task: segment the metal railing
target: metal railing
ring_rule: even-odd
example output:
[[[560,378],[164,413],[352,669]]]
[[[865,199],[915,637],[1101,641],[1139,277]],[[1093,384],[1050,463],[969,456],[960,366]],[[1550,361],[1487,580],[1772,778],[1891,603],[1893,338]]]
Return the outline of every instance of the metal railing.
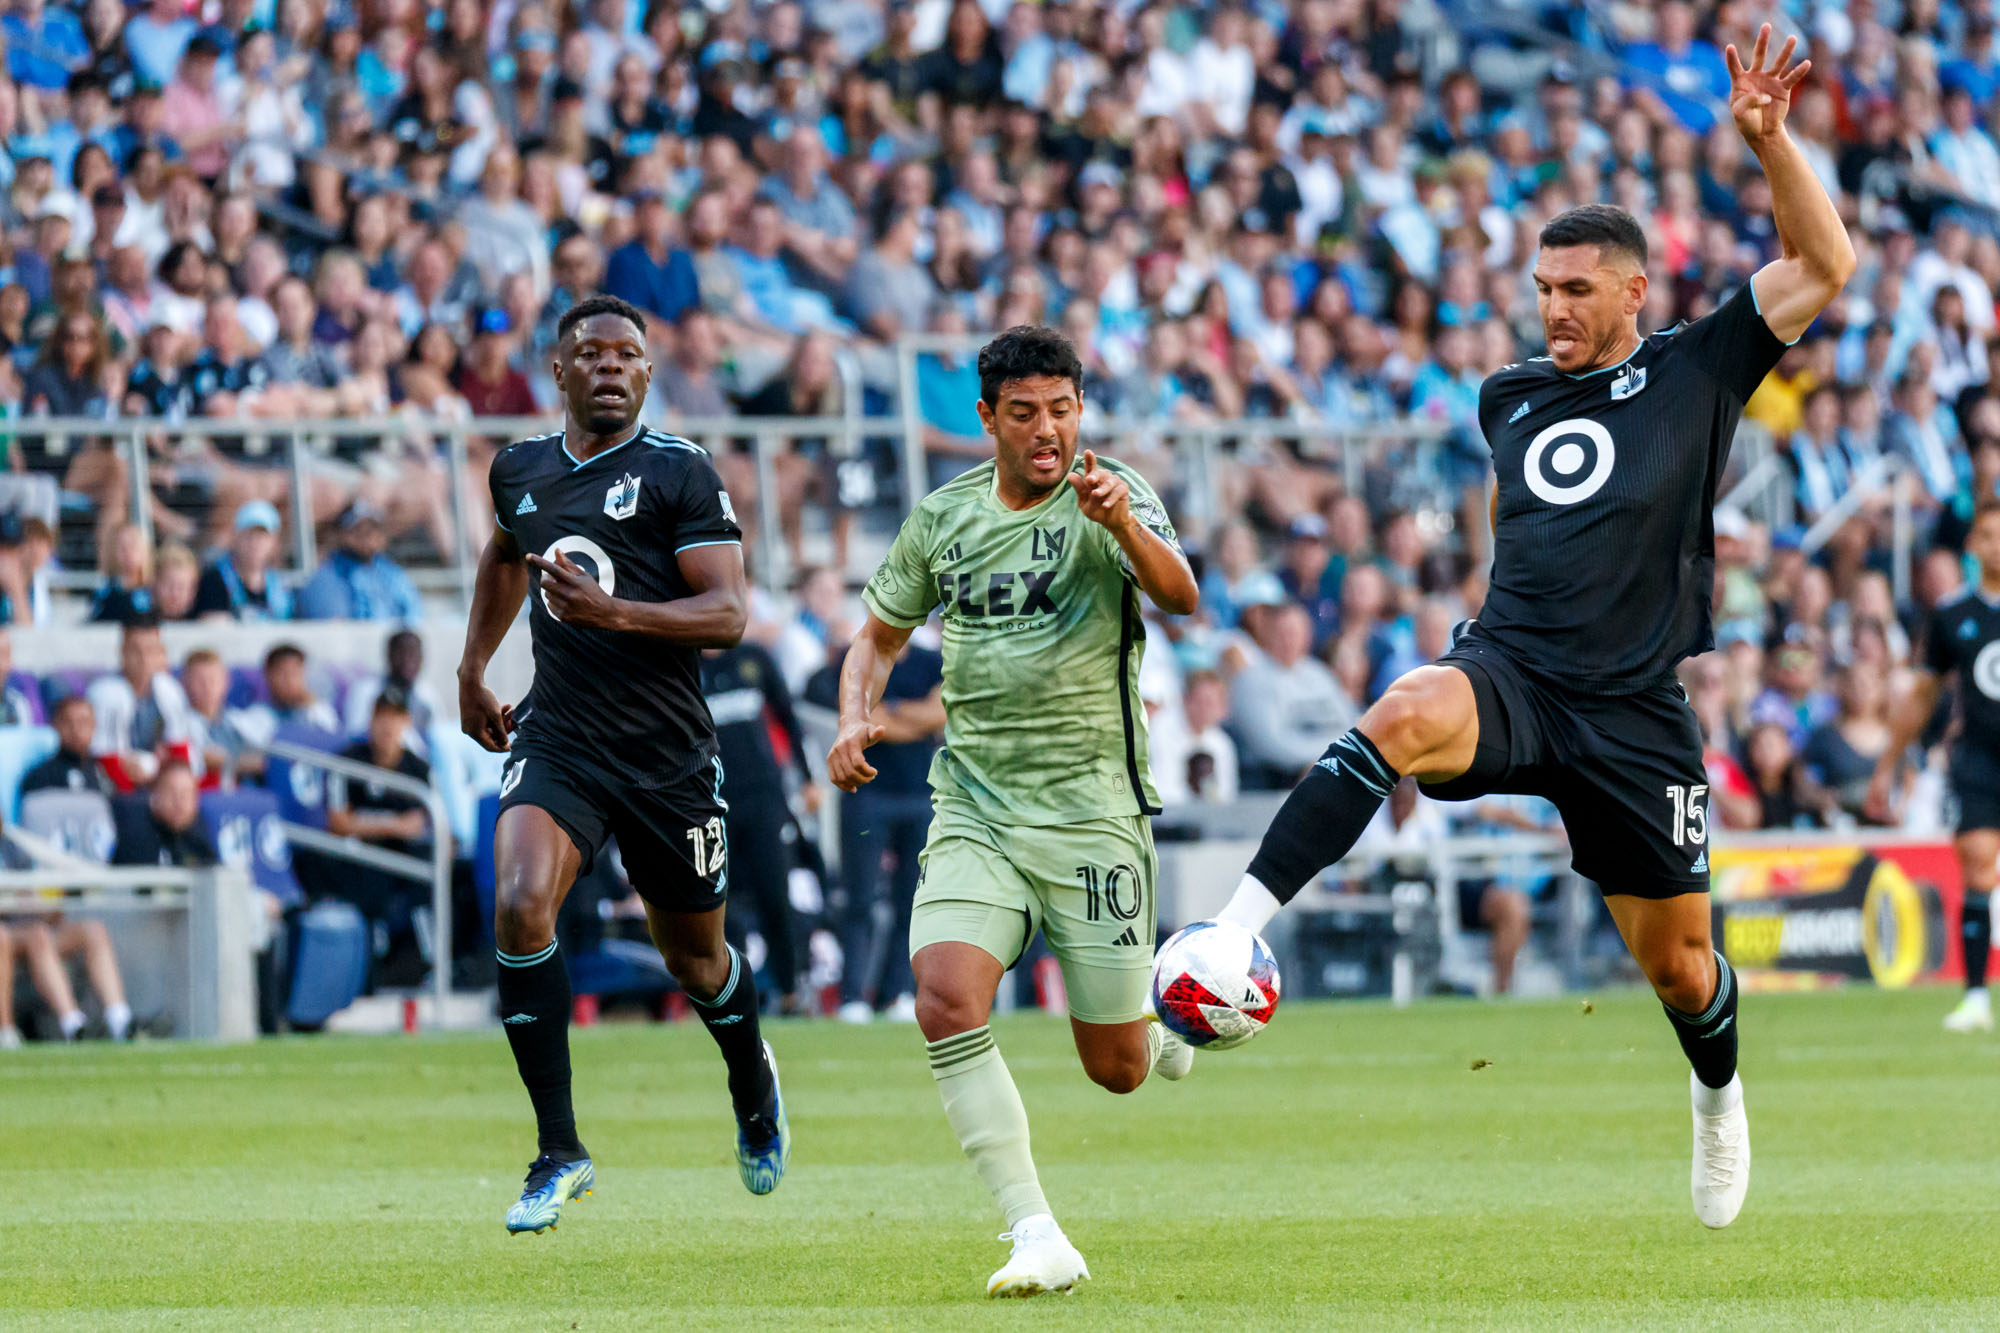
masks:
[[[427,859],[374,846],[356,837],[342,836],[284,819],[279,824],[293,845],[430,885],[434,940],[431,960],[436,1022],[442,1027],[446,1018],[452,966],[452,854],[449,816],[441,795],[430,784],[401,773],[285,741],[273,740],[263,747],[265,752],[297,765],[364,782],[417,799],[424,805],[431,822],[431,854]]]

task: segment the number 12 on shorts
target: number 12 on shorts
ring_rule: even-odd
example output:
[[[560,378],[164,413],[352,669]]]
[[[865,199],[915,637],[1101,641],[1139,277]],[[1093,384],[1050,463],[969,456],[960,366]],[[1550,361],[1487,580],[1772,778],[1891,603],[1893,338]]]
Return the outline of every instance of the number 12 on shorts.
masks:
[[[705,826],[695,826],[686,830],[686,836],[691,843],[691,860],[696,877],[706,878],[720,871],[725,864],[727,845],[721,816],[715,816],[708,819]]]
[[[1708,809],[1708,785],[1667,785],[1666,794],[1672,806],[1671,825],[1674,846],[1701,845],[1706,840]]]

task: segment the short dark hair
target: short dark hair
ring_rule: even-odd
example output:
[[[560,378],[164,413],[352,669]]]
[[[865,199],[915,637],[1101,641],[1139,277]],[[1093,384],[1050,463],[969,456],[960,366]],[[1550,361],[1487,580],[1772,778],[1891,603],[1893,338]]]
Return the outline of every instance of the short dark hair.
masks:
[[[643,335],[646,329],[645,317],[639,309],[630,303],[614,296],[598,294],[586,298],[573,305],[560,316],[557,327],[558,341],[564,340],[575,327],[588,319],[601,315],[613,315],[630,321]]]
[[[93,707],[87,695],[79,690],[64,694],[56,699],[50,711],[50,718],[52,722],[60,719],[63,714],[77,707]]]
[[[410,702],[406,691],[396,686],[388,686],[380,692],[374,702],[372,712],[377,713],[391,712],[405,716],[410,714]]]
[[[285,642],[277,645],[270,649],[264,660],[264,669],[267,673],[273,670],[282,662],[295,659],[303,664],[306,655],[300,647],[293,643]]]
[[[1009,381],[1038,376],[1070,378],[1080,398],[1084,387],[1083,365],[1073,344],[1060,332],[1044,326],[1020,325],[1009,329],[991,341],[980,351],[977,362],[982,398],[989,407],[996,406],[1002,386]]]
[[[1643,269],[1648,261],[1648,247],[1643,231],[1631,214],[1612,205],[1588,204],[1569,209],[1553,218],[1544,225],[1539,235],[1539,244],[1546,249],[1595,244],[1603,252],[1618,252],[1629,256]]]

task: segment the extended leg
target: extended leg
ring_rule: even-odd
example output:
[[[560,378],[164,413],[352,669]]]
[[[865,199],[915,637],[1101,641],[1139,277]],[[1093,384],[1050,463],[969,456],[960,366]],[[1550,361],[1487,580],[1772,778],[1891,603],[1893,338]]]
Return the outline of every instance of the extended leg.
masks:
[[[588,1156],[577,1135],[572,1102],[568,1033],[572,996],[566,965],[555,940],[555,917],[580,868],[581,854],[569,835],[545,810],[521,804],[502,812],[495,832],[496,888],[495,923],[501,1017],[522,1079],[536,1110],[540,1152],[561,1161],[581,1160]]]
[[[130,1033],[132,1019],[115,953],[107,929],[100,920],[63,920],[53,931],[56,953],[65,958],[82,954],[91,986],[103,1011],[105,1024],[113,1040],[124,1040]]]
[[[1630,950],[1659,995],[1691,1066],[1694,1139],[1691,1191],[1698,1220],[1713,1229],[1729,1225],[1740,1210],[1749,1185],[1750,1151],[1741,1080],[1737,1075],[1737,986],[1732,968],[1711,946],[1709,894],[1699,891],[1661,899],[1609,894],[1605,900]]]
[[[16,950],[26,963],[37,993],[57,1016],[62,1038],[66,1041],[74,1040],[84,1026],[85,1017],[78,1003],[57,950],[53,933],[42,921],[16,923],[13,929]]]
[[[1436,782],[1460,776],[1472,766],[1479,740],[1478,708],[1470,678],[1454,666],[1422,666],[1400,678],[1364,715],[1359,724],[1333,743],[1292,792],[1267,831],[1246,876],[1220,917],[1258,931],[1320,871],[1341,859],[1361,836],[1381,804],[1404,774]]]
[[[1956,845],[1964,889],[1960,929],[1966,988],[1964,998],[1944,1022],[1947,1030],[1964,1032],[1993,1030],[1992,1009],[1986,986],[1991,937],[1991,915],[1990,898],[1996,879],[1996,860],[2000,860],[2000,830],[1969,829],[1958,834]]]
[[[1490,931],[1490,957],[1493,973],[1493,989],[1497,996],[1510,992],[1516,959],[1529,934],[1531,919],[1527,896],[1517,889],[1490,883],[1482,895],[1479,906],[1481,921]]]

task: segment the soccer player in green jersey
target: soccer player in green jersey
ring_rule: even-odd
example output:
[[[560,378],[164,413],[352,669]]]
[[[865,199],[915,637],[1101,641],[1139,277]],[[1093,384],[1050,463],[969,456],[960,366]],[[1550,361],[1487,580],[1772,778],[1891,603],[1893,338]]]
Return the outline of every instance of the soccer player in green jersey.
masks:
[[[846,658],[841,677],[839,737],[828,758],[830,780],[851,793],[876,775],[863,752],[886,733],[875,716],[891,666],[911,633],[935,611],[942,613],[946,742],[933,761],[934,813],[909,930],[919,1021],[950,1124],[1005,1215],[1013,1253],[988,1282],[988,1295],[1024,1296],[1070,1288],[1089,1271],[1050,1213],[1031,1158],[1025,1109],[986,1024],[999,981],[1040,927],[1063,971],[1075,1044],[1088,1077],[1113,1093],[1134,1091],[1153,1069],[1172,1079],[1187,1073],[1193,1053],[1146,1014],[1156,915],[1156,859],[1147,816],[1157,811],[1136,684],[1145,637],[1137,594],[1176,615],[1194,611],[1199,590],[1158,497],[1134,470],[1077,448],[1084,372],[1074,347],[1052,329],[1022,326],[1003,333],[979,353],[980,417],[996,455],[923,499],[863,592],[869,613]]]

